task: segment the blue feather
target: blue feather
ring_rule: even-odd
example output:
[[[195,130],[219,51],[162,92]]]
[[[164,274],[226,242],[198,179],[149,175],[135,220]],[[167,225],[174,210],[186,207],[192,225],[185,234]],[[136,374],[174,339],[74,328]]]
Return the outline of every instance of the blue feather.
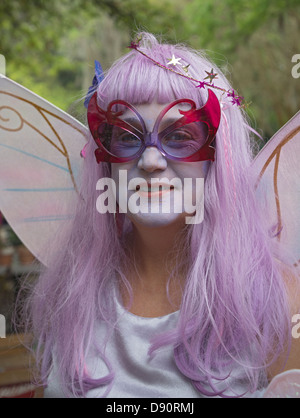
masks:
[[[95,92],[97,89],[99,85],[103,80],[104,79],[104,75],[102,67],[99,61],[96,60],[95,63],[95,74],[93,78],[92,84],[89,88],[88,92],[85,98],[84,105],[87,109],[88,108],[89,102],[92,96]]]

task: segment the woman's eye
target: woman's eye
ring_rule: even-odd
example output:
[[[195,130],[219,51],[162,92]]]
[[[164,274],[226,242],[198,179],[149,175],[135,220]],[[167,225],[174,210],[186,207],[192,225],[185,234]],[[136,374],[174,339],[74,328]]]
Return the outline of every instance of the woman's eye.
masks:
[[[165,140],[170,141],[190,141],[194,139],[191,133],[184,131],[176,131],[171,133],[165,137]]]
[[[118,142],[126,143],[130,143],[134,142],[139,141],[137,137],[134,135],[129,133],[127,134],[123,134],[118,136]]]
[[[112,132],[112,141],[123,145],[135,143],[139,141],[139,138],[132,133],[128,131],[118,128],[115,127]]]

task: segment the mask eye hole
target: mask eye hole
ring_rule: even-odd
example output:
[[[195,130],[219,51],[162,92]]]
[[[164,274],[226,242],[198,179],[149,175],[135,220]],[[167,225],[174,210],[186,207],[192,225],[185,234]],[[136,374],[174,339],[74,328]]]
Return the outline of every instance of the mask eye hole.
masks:
[[[142,144],[141,140],[138,136],[133,133],[118,126],[106,124],[99,127],[98,133],[102,144],[109,153],[121,158],[129,157],[136,154],[139,150]]]
[[[170,155],[178,158],[183,157],[187,157],[193,154],[203,147],[207,140],[208,136],[208,127],[206,123],[202,122],[194,122],[180,128],[176,128],[164,135],[161,141],[162,147],[165,152]]]

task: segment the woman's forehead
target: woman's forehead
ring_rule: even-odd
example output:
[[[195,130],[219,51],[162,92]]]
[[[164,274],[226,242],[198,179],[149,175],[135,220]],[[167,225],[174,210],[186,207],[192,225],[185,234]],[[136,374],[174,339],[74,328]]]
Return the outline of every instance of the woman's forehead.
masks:
[[[147,129],[152,129],[157,119],[160,114],[170,103],[158,103],[156,100],[152,102],[134,105],[134,107],[138,113],[142,118],[145,124]],[[190,106],[185,103],[179,103],[181,104],[171,107],[165,115],[163,119],[164,123],[170,123],[176,120],[183,116],[179,112],[179,110],[185,110]],[[137,115],[131,110],[128,107],[120,117],[128,122],[134,122],[139,120]]]

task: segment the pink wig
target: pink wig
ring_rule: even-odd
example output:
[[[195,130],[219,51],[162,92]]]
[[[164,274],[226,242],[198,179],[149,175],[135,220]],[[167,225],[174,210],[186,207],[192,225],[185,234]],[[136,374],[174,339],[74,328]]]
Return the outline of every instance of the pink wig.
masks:
[[[222,113],[221,123],[215,142],[217,159],[210,165],[205,184],[205,211],[203,224],[188,226],[185,244],[189,255],[185,266],[188,271],[177,328],[170,332],[156,337],[149,354],[154,355],[157,348],[172,344],[177,367],[203,395],[227,395],[217,392],[216,383],[225,379],[238,368],[242,371],[250,393],[266,383],[266,367],[280,355],[289,339],[288,306],[284,282],[275,261],[276,247],[268,233],[265,220],[259,210],[254,193],[254,179],[250,175],[249,167],[254,155],[254,147],[243,111],[238,106],[228,103]],[[96,210],[96,182],[101,177],[110,176],[110,167],[107,163],[96,164],[94,154],[95,146],[92,140],[88,144],[81,185],[82,199],[78,199],[73,229],[63,240],[52,244],[56,249],[51,267],[43,272],[25,307],[30,319],[29,327],[37,339],[37,353],[41,363],[42,380],[46,381],[51,369],[53,353],[57,361],[62,386],[66,394],[81,395],[90,389],[106,385],[108,390],[114,379],[114,365],[110,363],[109,354],[104,354],[105,342],[114,326],[116,315],[113,293],[116,277],[123,281],[130,293],[131,288],[124,274],[124,267],[131,262],[122,240],[118,236],[113,214],[99,214]],[[135,50],[131,50],[111,67],[98,89],[99,104],[104,108],[114,99],[122,99],[134,104],[151,102],[156,99],[163,104],[179,98],[191,98],[200,106],[206,102],[207,90],[194,87],[195,83],[158,67]],[[218,73],[218,85],[226,89],[232,88],[219,69],[202,54],[181,45],[160,44],[153,35],[144,33],[141,49],[158,61],[164,63],[172,54],[190,64],[189,73],[197,79],[203,79],[212,68]],[[109,368],[106,376],[90,376],[86,366],[86,358],[90,350],[96,347]],[[95,329],[99,320],[107,322],[107,336],[103,335],[103,341],[94,341]]]

